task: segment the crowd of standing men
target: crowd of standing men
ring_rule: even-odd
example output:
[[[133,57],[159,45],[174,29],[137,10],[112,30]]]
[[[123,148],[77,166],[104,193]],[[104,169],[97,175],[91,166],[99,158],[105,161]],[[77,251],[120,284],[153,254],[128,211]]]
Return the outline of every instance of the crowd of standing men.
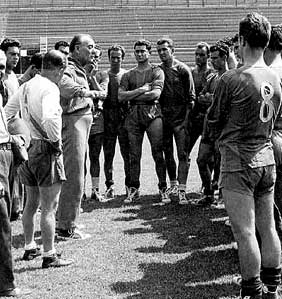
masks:
[[[103,202],[114,199],[113,163],[117,138],[124,163],[125,185],[125,204],[139,200],[142,145],[145,131],[149,140],[157,174],[160,201],[167,204],[173,200],[181,204],[189,204],[186,193],[191,151],[197,140],[201,136],[197,161],[204,195],[196,204],[207,207],[215,203],[214,191],[219,189],[229,216],[234,236],[238,244],[238,251],[241,270],[241,298],[263,299],[279,299],[277,289],[281,279],[280,255],[281,249],[279,238],[282,234],[281,209],[281,169],[282,141],[281,130],[282,26],[271,26],[266,18],[256,13],[250,13],[239,23],[239,34],[232,38],[223,38],[211,46],[204,42],[197,44],[195,51],[195,66],[192,70],[184,63],[175,58],[174,42],[168,38],[160,38],[155,45],[161,62],[157,65],[150,62],[152,43],[143,39],[136,41],[133,47],[137,66],[129,70],[122,69],[126,49],[115,43],[107,51],[111,68],[101,71],[98,66],[103,51],[88,34],[77,34],[70,42],[60,41],[47,53],[34,55],[26,72],[18,79],[13,71],[19,59],[20,43],[12,39],[4,39],[0,46],[1,95],[0,120],[1,191],[0,208],[1,217],[0,278],[0,296],[18,296],[29,292],[15,287],[12,265],[10,219],[12,211],[15,219],[24,205],[22,220],[25,240],[24,260],[30,260],[42,255],[42,268],[58,267],[71,265],[73,260],[64,258],[57,253],[54,245],[55,235],[67,239],[85,239],[90,237],[78,223],[82,200],[85,196],[86,158],[89,153],[92,190],[91,199]],[[41,226],[43,253],[34,240],[35,214],[41,208]],[[15,163],[12,152],[13,147],[28,147],[28,159],[20,163]],[[104,166],[106,191],[103,195],[99,190],[100,166],[99,158],[102,147],[104,151]],[[177,151],[178,166],[174,157],[174,143]],[[169,187],[166,179],[168,173]]]

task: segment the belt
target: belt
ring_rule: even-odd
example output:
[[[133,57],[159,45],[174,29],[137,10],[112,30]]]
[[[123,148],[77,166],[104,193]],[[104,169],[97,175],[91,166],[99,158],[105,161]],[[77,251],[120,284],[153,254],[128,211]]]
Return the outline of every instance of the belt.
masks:
[[[0,150],[11,150],[11,143],[1,143],[0,146]]]

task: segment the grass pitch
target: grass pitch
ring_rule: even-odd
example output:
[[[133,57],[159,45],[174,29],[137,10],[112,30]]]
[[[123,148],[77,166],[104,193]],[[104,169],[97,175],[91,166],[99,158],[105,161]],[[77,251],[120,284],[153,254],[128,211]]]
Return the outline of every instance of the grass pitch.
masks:
[[[69,267],[56,269],[41,269],[41,257],[28,262],[22,260],[24,242],[21,221],[13,222],[13,251],[16,281],[18,285],[31,288],[34,292],[26,298],[37,299],[67,299],[71,298],[102,299],[180,299],[188,298],[195,299],[219,299],[236,298],[239,293],[239,287],[232,282],[232,278],[239,272],[236,248],[230,228],[223,225],[227,217],[225,209],[204,209],[192,205],[182,206],[173,203],[166,205],[160,204],[157,192],[157,181],[149,147],[146,139],[144,143],[141,178],[141,198],[138,203],[123,205],[124,187],[123,165],[118,149],[115,161],[115,176],[117,197],[114,201],[106,203],[99,203],[88,200],[82,203],[85,212],[81,214],[79,222],[85,225],[85,231],[91,234],[92,238],[81,241],[57,241],[56,247],[59,251],[63,251],[63,256],[74,258],[75,264]],[[199,197],[200,181],[195,161],[197,152],[197,145],[192,154],[192,162],[188,180],[187,195],[191,198]],[[88,175],[87,184],[87,195],[90,196],[90,180]],[[39,222],[37,220],[37,239],[40,244]],[[104,189],[104,178],[101,174],[101,189]]]

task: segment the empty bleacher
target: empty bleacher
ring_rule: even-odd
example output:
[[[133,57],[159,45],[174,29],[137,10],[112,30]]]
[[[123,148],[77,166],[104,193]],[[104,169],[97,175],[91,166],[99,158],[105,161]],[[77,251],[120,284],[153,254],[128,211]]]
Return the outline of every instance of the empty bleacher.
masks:
[[[125,62],[128,68],[135,64],[132,48],[134,41],[140,38],[145,38],[155,43],[157,39],[163,36],[169,36],[175,41],[177,58],[193,66],[194,57],[193,53],[196,42],[203,41],[213,43],[218,39],[228,35],[234,35],[238,29],[238,21],[253,9],[267,16],[272,24],[281,23],[282,8],[273,0],[271,2],[264,0],[197,0],[198,5],[194,4],[195,0],[185,1],[181,0],[137,1],[138,0],[100,1],[81,0],[80,2],[72,0],[65,0],[59,1],[60,5],[54,5],[55,0],[8,0],[2,0],[1,5],[9,3],[0,15],[0,32],[2,36],[9,36],[17,38],[22,42],[24,49],[39,49],[40,37],[47,37],[48,47],[52,48],[55,42],[62,39],[69,41],[75,33],[88,33],[94,36],[95,40],[105,49],[113,43],[117,42],[125,46],[127,53]],[[102,61],[102,68],[108,64],[106,54]],[[158,61],[155,50],[151,58],[154,62]],[[27,5],[18,6],[21,1]]]

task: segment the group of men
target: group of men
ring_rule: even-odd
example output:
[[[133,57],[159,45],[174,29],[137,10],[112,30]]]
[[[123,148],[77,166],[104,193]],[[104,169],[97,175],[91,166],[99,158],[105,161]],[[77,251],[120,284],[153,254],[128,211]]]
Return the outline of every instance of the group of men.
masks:
[[[256,13],[250,13],[240,22],[238,40],[240,56],[239,68],[234,53],[234,45],[223,39],[210,46],[202,41],[195,49],[196,67],[192,70],[174,57],[174,44],[170,38],[160,38],[155,46],[161,62],[158,66],[150,63],[151,43],[146,40],[138,40],[133,47],[137,66],[127,71],[121,67],[126,52],[122,46],[115,44],[108,49],[110,68],[106,71],[100,71],[98,65],[102,50],[87,33],[74,36],[70,43],[58,42],[54,49],[40,56],[41,66],[32,65],[17,82],[11,68],[7,73],[9,56],[18,58],[20,45],[11,40],[6,40],[0,54],[1,77],[9,75],[14,89],[11,95],[5,87],[1,89],[1,136],[0,150],[2,171],[0,177],[2,185],[0,202],[2,222],[0,260],[0,296],[17,296],[21,293],[14,283],[11,253],[11,236],[9,219],[11,210],[10,189],[17,173],[26,190],[26,200],[23,216],[23,225],[25,240],[24,261],[43,255],[42,268],[69,266],[74,262],[57,254],[54,246],[55,232],[61,237],[71,239],[84,239],[91,236],[79,230],[78,218],[85,189],[86,155],[89,147],[90,171],[92,182],[92,198],[101,201],[114,199],[113,162],[117,137],[124,162],[126,196],[124,203],[130,203],[139,199],[142,144],[145,131],[149,140],[157,174],[160,200],[168,204],[173,197],[181,204],[187,204],[186,186],[190,160],[189,155],[197,139],[201,135],[198,158],[197,160],[205,196],[196,204],[206,206],[214,202],[214,189],[220,189],[237,243],[242,277],[240,298],[263,299],[278,299],[277,287],[280,283],[281,270],[280,263],[281,247],[277,231],[281,230],[281,167],[282,141],[280,120],[282,64],[281,58],[282,42],[282,26],[270,26],[266,18]],[[12,145],[27,142],[21,133],[15,135],[9,134],[6,118],[10,121],[20,116],[28,126],[30,138],[28,150],[28,160],[19,165],[15,174],[13,164]],[[103,196],[99,191],[99,155],[103,145],[105,158],[104,167],[107,192]],[[43,253],[34,240],[34,221],[39,205],[41,209],[41,225]],[[174,140],[179,161],[177,166],[174,157]],[[166,172],[169,178],[170,186],[166,183]],[[277,213],[275,229],[274,208]]]

